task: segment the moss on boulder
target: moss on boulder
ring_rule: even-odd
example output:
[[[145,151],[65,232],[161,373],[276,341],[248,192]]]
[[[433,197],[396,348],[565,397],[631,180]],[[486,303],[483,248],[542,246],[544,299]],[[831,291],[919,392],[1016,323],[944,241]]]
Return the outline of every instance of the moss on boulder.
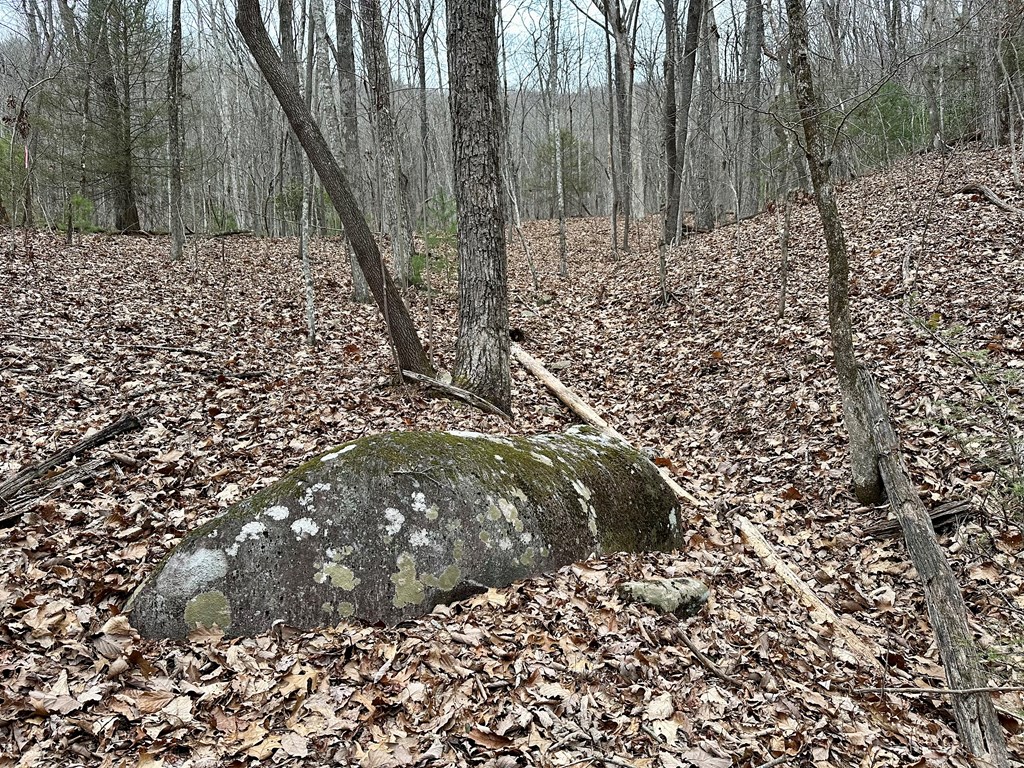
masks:
[[[128,602],[132,621],[145,636],[181,637],[198,625],[219,624],[230,636],[260,633],[279,620],[304,630],[350,618],[391,623],[428,612],[434,605],[566,565],[595,553],[675,549],[679,542],[675,498],[651,463],[632,448],[589,427],[573,427],[565,433],[526,437],[504,437],[465,432],[400,432],[360,438],[314,458],[277,483],[229,509],[224,515],[190,533],[146,580]]]

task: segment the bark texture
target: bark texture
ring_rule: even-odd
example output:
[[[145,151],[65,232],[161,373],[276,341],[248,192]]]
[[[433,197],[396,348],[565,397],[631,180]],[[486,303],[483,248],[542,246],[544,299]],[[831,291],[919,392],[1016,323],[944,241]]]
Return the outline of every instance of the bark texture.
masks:
[[[399,369],[433,376],[433,370],[405,305],[383,263],[379,249],[351,192],[348,181],[332,153],[320,129],[298,91],[291,83],[263,25],[258,0],[238,0],[236,23],[246,44],[288,118],[289,122],[340,217],[375,300],[383,315]]]
[[[380,0],[360,0],[360,23],[362,35],[364,60],[367,76],[367,85],[371,104],[370,115],[377,139],[381,176],[381,201],[385,219],[385,231],[390,235],[394,268],[398,282],[403,288],[408,286],[411,273],[411,230],[403,187],[403,175],[400,147],[397,138],[397,127],[391,103],[391,77],[385,42]]]
[[[495,0],[447,0],[447,25],[459,259],[459,324],[454,381],[507,413],[511,413],[507,285],[507,259],[504,226],[504,198],[500,166],[501,110],[498,98],[496,12]]]
[[[705,0],[690,0],[687,12],[686,28],[684,34],[677,108],[677,118],[678,122],[677,165],[679,170],[676,176],[676,210],[671,220],[674,229],[673,242],[679,242],[684,228],[679,205],[681,179],[686,157],[689,132],[689,116],[692,99],[696,67],[696,56],[699,43],[700,26],[704,16]]]
[[[334,0],[336,45],[334,50],[338,75],[339,117],[343,164],[349,171],[353,194],[357,201],[362,202],[362,162],[359,145],[357,112],[358,98],[356,83],[353,32],[353,14],[350,0]],[[370,301],[370,291],[349,238],[349,257],[353,283],[353,300],[361,302]]]
[[[673,243],[675,231],[675,222],[678,216],[680,190],[677,139],[676,66],[677,61],[678,29],[677,7],[675,0],[664,0],[664,21],[666,37],[666,46],[663,70],[665,81],[664,136],[667,199],[663,227],[662,243],[667,244]]]
[[[804,0],[786,0],[796,95],[805,141],[804,147],[828,252],[828,303],[830,333],[836,371],[841,394],[845,425],[849,434],[854,493],[863,504],[877,504],[883,499],[883,488],[857,374],[857,366],[853,346],[852,325],[849,301],[849,263],[845,236],[826,157],[809,58],[808,28]]]
[[[170,171],[169,187],[170,197],[169,203],[170,255],[172,260],[181,260],[184,243],[184,224],[182,216],[182,170],[180,116],[180,106],[182,90],[182,41],[181,0],[173,0],[172,7],[170,46],[168,74],[168,132]]]
[[[924,592],[929,616],[946,673],[946,681],[949,688],[956,690],[985,688],[988,683],[981,668],[979,654],[967,617],[967,609],[955,575],[935,537],[930,517],[911,481],[900,452],[898,439],[881,395],[871,374],[862,367],[858,374],[873,432],[879,463],[891,506],[899,519],[910,556]],[[960,737],[965,747],[977,757],[988,760],[986,764],[1001,767],[1008,766],[1007,744],[990,693],[952,694],[952,705]]]

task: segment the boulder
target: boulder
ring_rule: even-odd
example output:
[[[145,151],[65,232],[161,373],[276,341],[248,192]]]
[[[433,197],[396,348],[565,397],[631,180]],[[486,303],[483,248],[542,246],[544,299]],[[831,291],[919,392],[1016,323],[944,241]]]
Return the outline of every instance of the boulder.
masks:
[[[196,626],[217,626],[234,636],[261,633],[279,621],[301,629],[333,625],[346,618],[393,623],[429,612],[434,605],[459,599],[492,586],[500,586],[598,554],[614,551],[672,550],[680,544],[674,496],[650,461],[626,444],[589,427],[573,427],[565,433],[525,437],[504,437],[465,432],[401,432],[358,438],[309,461],[284,478],[187,535],[129,599],[130,621],[147,637],[183,637]]]
[[[680,618],[689,618],[696,615],[709,600],[709,588],[696,578],[673,578],[651,579],[626,582],[619,585],[618,590],[621,596],[628,601],[645,604],[664,614],[670,613]]]

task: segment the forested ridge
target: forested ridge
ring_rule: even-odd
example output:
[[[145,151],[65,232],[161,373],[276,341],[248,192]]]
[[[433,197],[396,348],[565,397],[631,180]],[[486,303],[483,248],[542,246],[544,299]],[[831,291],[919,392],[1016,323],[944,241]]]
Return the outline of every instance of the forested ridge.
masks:
[[[483,765],[763,766],[768,765],[969,765],[958,744],[920,589],[898,532],[886,530],[887,509],[858,506],[849,487],[848,455],[827,330],[824,254],[818,212],[809,196],[790,205],[786,302],[780,318],[782,206],[667,249],[664,285],[659,275],[660,218],[645,219],[632,233],[632,253],[615,258],[605,219],[569,219],[567,277],[560,276],[557,221],[524,224],[539,282],[536,288],[518,237],[509,239],[510,323],[521,343],[669,472],[699,502],[681,507],[688,541],[679,554],[610,556],[473,598],[393,628],[346,625],[300,636],[286,627],[259,638],[229,640],[201,630],[186,643],[143,641],[120,612],[128,595],[184,533],[318,452],[363,434],[414,428],[529,433],[563,428],[574,419],[530,374],[513,366],[513,425],[412,385],[397,385],[381,319],[375,308],[351,301],[350,272],[340,240],[312,238],[321,344],[307,345],[302,281],[292,239],[194,238],[179,261],[167,260],[167,239],[89,235],[76,247],[47,232],[8,231],[2,235],[0,472],[6,478],[131,413],[140,427],[35,480],[1,507],[1,763],[13,765]],[[929,509],[964,502],[936,525],[963,589],[1012,754],[1022,754],[1024,605],[1021,374],[1024,369],[1021,192],[1014,186],[1011,152],[968,147],[906,158],[887,171],[846,182],[839,193],[851,258],[855,345],[888,397],[914,483]],[[432,252],[405,298],[439,370],[455,349],[457,279],[450,239],[435,231]],[[821,615],[808,612],[733,526],[740,514],[754,522],[783,559],[860,637],[884,650],[879,669],[856,659]],[[710,584],[711,604],[687,624],[620,601],[613,586],[640,575],[692,575]]]

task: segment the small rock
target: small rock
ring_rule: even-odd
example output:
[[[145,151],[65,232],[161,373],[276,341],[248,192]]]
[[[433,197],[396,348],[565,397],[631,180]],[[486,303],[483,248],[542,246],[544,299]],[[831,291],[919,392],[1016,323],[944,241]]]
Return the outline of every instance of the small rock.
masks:
[[[709,599],[709,588],[698,580],[686,577],[681,578],[654,579],[628,582],[619,585],[618,590],[621,596],[628,601],[637,602],[650,606],[662,613],[671,613],[680,618],[688,618],[697,614]]]

